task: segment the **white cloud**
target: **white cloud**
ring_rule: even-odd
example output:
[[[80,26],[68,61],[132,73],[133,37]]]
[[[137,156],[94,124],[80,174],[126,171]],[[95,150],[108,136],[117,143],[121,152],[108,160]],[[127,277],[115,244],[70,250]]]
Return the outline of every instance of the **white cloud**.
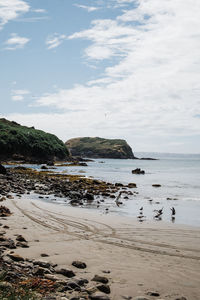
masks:
[[[68,37],[65,35],[56,33],[50,36],[46,39],[46,44],[48,49],[52,49],[56,48],[63,43],[63,41]]]
[[[30,40],[29,38],[23,37],[18,36],[16,33],[12,33],[10,38],[4,43],[6,46],[5,50],[13,50],[20,49],[24,48],[24,47]]]
[[[0,0],[0,29],[8,22],[15,19],[20,15],[24,13],[27,13],[30,9],[30,7],[27,2],[20,0]]]
[[[28,95],[29,93],[30,95],[30,91],[23,89],[25,90],[12,90],[11,93],[11,99],[14,101],[22,101],[24,100],[24,96]]]
[[[100,9],[100,7],[90,6],[82,5],[78,4],[74,4],[74,6],[87,10],[88,12],[92,12]]]

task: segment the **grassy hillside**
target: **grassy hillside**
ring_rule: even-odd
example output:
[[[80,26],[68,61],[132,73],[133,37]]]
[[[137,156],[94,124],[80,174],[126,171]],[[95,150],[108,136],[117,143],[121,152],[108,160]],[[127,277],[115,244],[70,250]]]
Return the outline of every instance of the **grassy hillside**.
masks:
[[[29,159],[46,160],[50,160],[55,158],[59,159],[63,159],[67,157],[69,153],[66,147],[62,141],[58,139],[55,135],[50,134],[43,131],[34,129],[34,127],[28,128],[30,127],[21,126],[15,122],[11,122],[5,119],[0,119],[0,157],[3,159],[18,158]]]
[[[89,137],[85,137],[83,138],[77,138],[71,139],[69,140],[65,143],[68,148],[73,156],[79,156],[93,158],[134,158],[134,155],[131,148],[127,143],[125,140],[117,139],[106,139],[97,137],[93,138]]]

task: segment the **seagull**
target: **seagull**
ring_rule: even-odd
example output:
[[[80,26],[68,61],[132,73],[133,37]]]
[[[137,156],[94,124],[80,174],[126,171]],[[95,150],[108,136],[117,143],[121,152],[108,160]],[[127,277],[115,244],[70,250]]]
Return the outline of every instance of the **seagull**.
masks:
[[[120,198],[122,193],[124,192],[122,191],[120,191],[118,196],[117,197],[115,201],[117,206],[119,207],[120,204],[124,204],[120,201],[119,200]]]
[[[158,210],[153,210],[156,212],[160,215],[164,214],[163,213],[163,208]]]
[[[171,208],[170,208],[172,212],[173,217],[176,213],[175,208],[173,207]]]

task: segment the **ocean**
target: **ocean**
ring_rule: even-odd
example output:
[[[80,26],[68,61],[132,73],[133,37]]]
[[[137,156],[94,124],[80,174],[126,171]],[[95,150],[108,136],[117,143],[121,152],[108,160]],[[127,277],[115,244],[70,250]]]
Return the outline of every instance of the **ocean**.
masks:
[[[140,212],[140,208],[143,207],[144,220],[148,222],[152,220],[156,222],[161,221],[196,226],[200,226],[200,155],[179,154],[141,153],[135,153],[135,157],[150,157],[159,159],[157,160],[140,160],[98,159],[88,163],[87,167],[76,166],[72,167],[58,167],[52,171],[70,174],[78,174],[114,183],[118,182],[125,184],[133,182],[137,184],[137,188],[131,190],[139,193],[128,197],[130,198],[125,200],[123,194],[120,200],[123,204],[118,207],[113,199],[108,200],[98,209],[102,213],[106,213],[124,215],[130,216],[137,220]],[[131,172],[135,168],[140,168],[145,171],[145,175],[136,175]],[[156,210],[163,209],[163,213],[160,219],[155,219]],[[51,200],[55,202],[66,205],[64,199],[60,198]],[[171,219],[171,209],[173,206],[176,211],[175,218]],[[160,183],[161,187],[156,188],[151,185]],[[94,209],[94,206],[87,207],[85,209]],[[104,209],[109,207],[109,212]]]

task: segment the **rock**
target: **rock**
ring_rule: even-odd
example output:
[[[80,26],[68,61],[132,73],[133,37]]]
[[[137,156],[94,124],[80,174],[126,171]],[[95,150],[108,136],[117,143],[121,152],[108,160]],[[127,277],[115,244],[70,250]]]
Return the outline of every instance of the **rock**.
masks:
[[[74,267],[81,269],[85,269],[87,266],[84,262],[78,261],[73,261],[72,264]]]
[[[80,291],[80,286],[75,282],[77,281],[68,281],[67,283],[67,287],[74,290],[75,289],[78,291]]]
[[[0,200],[0,202],[2,202],[6,200],[6,197],[1,197]]]
[[[71,278],[75,276],[75,274],[72,270],[61,268],[62,269],[57,269],[55,270],[57,274],[60,274],[66,277]]]
[[[150,299],[142,296],[138,296],[140,297],[137,297],[133,300],[148,300]]]
[[[17,262],[24,261],[24,258],[19,255],[15,254],[8,254],[7,256],[11,258],[12,260]]]
[[[4,290],[2,291],[8,290],[9,292],[12,288],[12,284],[8,282],[1,281],[0,284],[0,291],[1,291]]]
[[[84,198],[85,198],[90,201],[93,201],[94,199],[94,195],[90,193],[86,193],[84,196]]]
[[[123,187],[123,184],[121,183],[115,183],[115,186],[118,187]]]
[[[28,244],[26,243],[28,242],[17,242],[16,245],[18,247],[25,248],[29,248]]]
[[[43,253],[39,255],[42,257],[48,257],[50,255]]]
[[[156,187],[157,188],[162,186],[159,184],[152,184],[152,187]]]
[[[18,235],[16,238],[17,241],[23,242],[27,242],[25,238],[21,235]]]
[[[141,168],[137,168],[133,170],[132,169],[132,174],[139,174],[137,175],[141,174],[145,174],[145,171],[140,169]]]
[[[43,268],[49,269],[51,266],[51,264],[47,262],[43,261],[33,261],[33,264],[39,266]]]
[[[107,284],[109,281],[106,277],[97,275],[95,275],[92,280],[92,281],[99,282],[105,284]]]
[[[146,157],[142,158],[139,158],[139,160],[158,160],[158,159]]]
[[[4,238],[0,238],[2,248],[3,247],[5,247],[9,249],[16,249],[16,248],[15,244],[13,240]]]
[[[101,293],[96,293],[91,295],[90,294],[89,299],[94,300],[110,300],[110,298],[108,296]]]
[[[11,215],[11,211],[9,210],[10,209],[4,206],[0,206],[0,217],[6,217]]]
[[[88,288],[87,287],[86,291],[89,295],[93,294],[98,291],[97,290],[96,286],[93,286]]]
[[[44,170],[48,170],[48,167],[44,165],[40,167],[42,168],[40,169]]]
[[[76,279],[76,283],[80,286],[85,286],[83,285],[88,284],[88,280],[86,279],[81,279],[83,278],[79,279]]]
[[[102,285],[98,285],[97,288],[98,290],[104,293],[109,294],[110,294],[110,289],[109,285],[103,284]]]
[[[52,274],[44,274],[44,278],[52,281],[57,281],[61,279]]]
[[[6,175],[7,172],[5,167],[4,166],[0,164],[0,174],[5,175]]]
[[[81,162],[80,161],[79,166],[88,166],[88,164],[84,162]]]
[[[184,297],[179,297],[174,300],[188,300]]]
[[[136,183],[129,183],[128,186],[128,188],[137,188],[137,187]]]
[[[147,292],[147,295],[155,297],[159,297],[160,295],[158,292],[154,291],[151,291]]]
[[[50,271],[48,269],[37,266],[33,269],[32,273],[37,276],[42,276],[47,273],[50,274]]]

